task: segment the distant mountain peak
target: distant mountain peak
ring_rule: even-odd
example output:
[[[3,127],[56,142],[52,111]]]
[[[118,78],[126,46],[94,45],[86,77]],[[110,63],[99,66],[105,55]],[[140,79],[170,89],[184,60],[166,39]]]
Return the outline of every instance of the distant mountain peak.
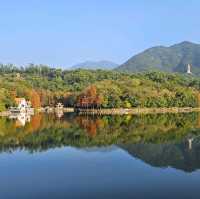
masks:
[[[89,69],[94,70],[98,69],[111,70],[119,66],[119,65],[113,62],[105,60],[100,60],[102,61],[86,61],[78,64],[71,67],[71,69],[79,69],[77,68],[85,69]]]
[[[178,44],[176,45],[197,45],[195,43],[188,41],[184,41]]]
[[[179,43],[178,43],[171,46],[169,47],[173,47],[178,46],[180,47],[181,46],[185,47],[190,46],[200,45],[189,41],[184,41]]]

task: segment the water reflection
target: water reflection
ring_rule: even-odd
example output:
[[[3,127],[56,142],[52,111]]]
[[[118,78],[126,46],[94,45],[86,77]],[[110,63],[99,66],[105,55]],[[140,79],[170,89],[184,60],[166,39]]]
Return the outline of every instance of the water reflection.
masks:
[[[194,139],[193,148],[188,147],[188,139],[184,139],[181,142],[172,144],[173,143],[155,144],[137,144],[131,145],[133,144],[125,145],[120,145],[120,147],[127,151],[131,156],[136,157],[140,159],[151,166],[164,168],[168,167],[172,167],[181,170],[188,172],[191,172],[196,170],[200,168],[200,138]]]
[[[131,156],[136,157],[153,166],[158,167],[172,167],[190,172],[200,168],[200,118],[198,113],[180,114],[151,115],[129,116],[109,116],[99,117],[79,116],[72,114],[39,114],[35,115],[30,118],[25,115],[19,115],[15,118],[0,118],[0,152],[12,152],[18,149],[26,150],[32,153],[43,151],[59,147],[70,146],[90,151],[95,149],[103,151],[104,147],[111,148],[120,148],[128,152]]]
[[[24,112],[21,112],[17,114],[13,114],[8,117],[11,119],[12,119],[16,120],[15,125],[16,123],[16,127],[25,126],[26,123],[31,121],[31,115]]]

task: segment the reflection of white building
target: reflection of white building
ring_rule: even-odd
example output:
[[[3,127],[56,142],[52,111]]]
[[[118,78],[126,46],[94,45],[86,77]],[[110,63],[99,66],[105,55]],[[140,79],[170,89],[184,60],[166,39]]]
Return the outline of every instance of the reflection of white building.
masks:
[[[8,117],[11,119],[16,119],[16,125],[20,127],[21,126],[25,126],[26,123],[31,121],[31,115],[28,114],[24,112],[22,112],[18,114],[13,114]]]
[[[30,122],[31,118],[30,115],[29,115],[25,113],[20,113],[17,117],[18,122],[22,125],[20,126],[25,126],[26,122]]]
[[[64,115],[63,111],[56,111],[56,115],[59,119],[60,118]]]

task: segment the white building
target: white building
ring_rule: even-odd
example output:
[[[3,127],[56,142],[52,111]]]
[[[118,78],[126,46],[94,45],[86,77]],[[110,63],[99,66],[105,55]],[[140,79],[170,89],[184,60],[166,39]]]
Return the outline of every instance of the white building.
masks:
[[[30,108],[30,103],[28,100],[27,102],[25,98],[15,98],[15,101],[17,105],[17,107],[20,111],[21,112],[26,112],[27,109]]]

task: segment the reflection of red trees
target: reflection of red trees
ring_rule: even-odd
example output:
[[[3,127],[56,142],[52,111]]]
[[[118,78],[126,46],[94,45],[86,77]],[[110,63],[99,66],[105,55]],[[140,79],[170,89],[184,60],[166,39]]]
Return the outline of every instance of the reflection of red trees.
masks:
[[[92,138],[96,136],[97,132],[97,130],[103,127],[103,121],[100,119],[94,119],[83,117],[77,117],[76,120],[78,124],[79,124],[81,128],[85,129],[90,137],[92,137]]]
[[[82,94],[78,96],[76,105],[77,107],[86,108],[97,108],[101,106],[102,102],[103,101],[101,96],[97,94],[97,90],[95,86],[93,85],[89,87],[88,87]]]
[[[41,114],[37,114],[31,117],[31,119],[30,124],[29,122],[26,126],[26,132],[29,133],[37,132],[37,130],[41,128],[42,120],[42,116]]]
[[[31,119],[31,122],[30,123],[33,131],[35,131],[39,129],[41,125],[42,115],[40,114],[36,114],[38,115],[34,115]]]

